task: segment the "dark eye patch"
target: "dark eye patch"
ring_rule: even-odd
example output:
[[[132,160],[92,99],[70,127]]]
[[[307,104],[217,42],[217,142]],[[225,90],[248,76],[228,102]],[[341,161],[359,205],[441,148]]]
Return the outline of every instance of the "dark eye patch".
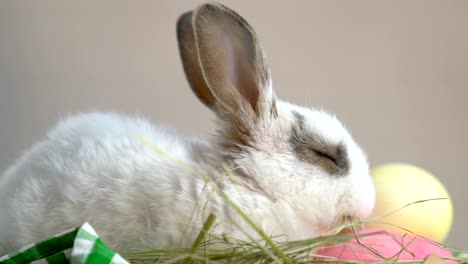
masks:
[[[326,142],[323,138],[318,135],[315,135],[305,129],[305,117],[295,111],[292,112],[295,118],[296,122],[291,131],[290,143],[299,158],[304,161],[318,165],[331,174],[342,175],[346,175],[349,171],[349,162],[346,147],[343,143],[333,144]]]

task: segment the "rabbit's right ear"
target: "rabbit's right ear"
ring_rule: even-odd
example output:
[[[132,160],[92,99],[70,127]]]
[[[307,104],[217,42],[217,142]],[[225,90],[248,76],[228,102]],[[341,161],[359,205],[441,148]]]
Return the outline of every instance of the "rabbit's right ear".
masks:
[[[274,97],[270,82],[270,75],[265,60],[262,48],[252,27],[240,16],[232,10],[220,4],[212,3],[199,6],[194,12],[186,13],[179,18],[177,25],[179,47],[185,72],[192,89],[201,101],[222,117],[233,116],[239,117],[243,120],[249,122],[265,114],[274,113],[276,108]]]

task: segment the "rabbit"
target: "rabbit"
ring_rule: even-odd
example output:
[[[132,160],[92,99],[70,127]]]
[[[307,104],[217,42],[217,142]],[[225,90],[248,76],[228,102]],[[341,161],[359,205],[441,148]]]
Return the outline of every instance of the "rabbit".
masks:
[[[224,194],[269,236],[275,236],[282,241],[304,239],[324,234],[344,217],[363,220],[370,215],[375,203],[375,192],[366,155],[341,122],[333,115],[322,110],[303,107],[277,99],[273,90],[271,77],[263,49],[254,30],[245,19],[226,6],[216,3],[207,3],[181,15],[177,21],[177,38],[184,71],[191,88],[200,101],[215,113],[216,134],[207,140],[185,137],[168,128],[153,125],[143,118],[108,112],[79,113],[61,120],[48,134],[46,138],[24,153],[0,178],[0,249],[0,253],[5,253],[52,235],[88,222],[111,248],[122,252],[129,251],[142,244],[155,248],[190,247],[210,211],[217,217],[211,233],[241,239],[253,239],[256,235],[252,228],[220,193]]]

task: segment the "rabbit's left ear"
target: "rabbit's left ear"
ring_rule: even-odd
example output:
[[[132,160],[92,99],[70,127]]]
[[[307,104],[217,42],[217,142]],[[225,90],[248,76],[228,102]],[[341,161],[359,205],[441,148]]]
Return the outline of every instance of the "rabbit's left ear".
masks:
[[[190,85],[190,86],[199,99],[206,105],[211,108],[215,104],[215,99],[204,78],[200,64],[197,48],[195,42],[195,37],[192,22],[193,12],[192,11],[184,13],[180,16],[177,22],[177,37],[179,49],[185,74]]]
[[[236,13],[223,5],[211,3],[200,6],[194,11],[191,18],[185,17],[187,24],[191,23],[194,32],[188,31],[185,40],[181,39],[182,34],[179,34],[179,48],[185,48],[181,52],[186,73],[193,90],[201,100],[219,114],[225,115],[224,109],[231,114],[241,111],[243,114],[254,113],[258,116],[270,112],[276,111],[273,92],[271,86],[270,74],[265,61],[264,53],[253,29],[245,20]],[[191,39],[195,47],[185,47],[181,42]]]

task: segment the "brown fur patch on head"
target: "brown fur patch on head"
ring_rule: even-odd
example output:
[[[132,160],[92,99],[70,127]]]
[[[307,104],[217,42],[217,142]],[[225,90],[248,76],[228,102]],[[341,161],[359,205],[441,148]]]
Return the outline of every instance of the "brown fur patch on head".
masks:
[[[332,144],[325,141],[324,139],[317,135],[312,134],[310,131],[306,131],[304,124],[304,117],[297,112],[293,111],[296,121],[296,123],[291,132],[290,143],[297,155],[302,161],[317,165],[329,173],[340,176],[345,175],[349,172],[350,166],[347,154],[346,146],[342,143],[338,144]]]

